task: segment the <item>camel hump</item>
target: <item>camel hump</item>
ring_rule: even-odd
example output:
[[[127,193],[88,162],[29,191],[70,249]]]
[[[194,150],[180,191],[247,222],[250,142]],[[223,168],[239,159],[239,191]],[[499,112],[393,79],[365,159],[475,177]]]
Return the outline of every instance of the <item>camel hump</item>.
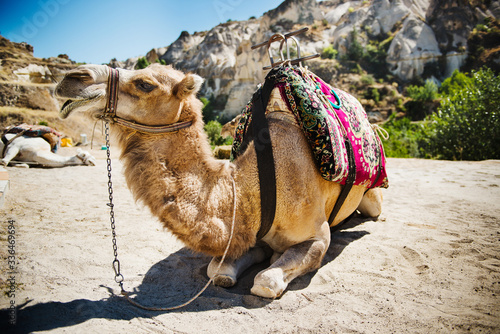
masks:
[[[313,73],[305,69],[292,66],[282,66],[271,71],[265,79],[274,81],[274,89],[267,104],[266,114],[277,111],[287,111],[295,117],[297,123],[302,129],[309,143],[321,175],[326,180],[345,184],[349,175],[350,166],[347,142],[349,141],[354,154],[355,171],[355,185],[361,185],[368,188],[379,187],[388,188],[388,181],[385,166],[386,161],[381,140],[373,129],[362,106],[357,99],[342,90],[332,87]],[[246,148],[248,140],[247,133],[251,127],[254,98],[245,108],[236,127],[232,151],[232,160],[236,159]]]

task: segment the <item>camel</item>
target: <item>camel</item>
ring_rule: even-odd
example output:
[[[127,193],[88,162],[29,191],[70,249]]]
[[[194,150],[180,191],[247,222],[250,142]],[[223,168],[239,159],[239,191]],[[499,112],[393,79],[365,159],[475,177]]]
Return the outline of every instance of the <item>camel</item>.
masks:
[[[10,164],[16,166],[29,167],[29,163],[33,163],[40,166],[47,167],[54,167],[75,166],[82,165],[95,166],[96,162],[94,157],[89,152],[78,149],[77,154],[73,156],[62,156],[51,152],[51,146],[46,140],[41,137],[20,136],[14,139],[13,139],[16,135],[10,133],[5,135],[6,140],[13,140],[7,147],[5,151],[5,156],[0,160],[0,164],[6,166]],[[0,152],[4,152],[4,143],[0,141]]]
[[[319,268],[330,243],[330,226],[327,220],[343,187],[337,183],[327,181],[321,177],[313,160],[311,150],[302,131],[293,120],[271,113],[267,115],[275,160],[277,199],[275,219],[269,232],[259,241],[256,237],[261,224],[260,191],[255,149],[251,141],[245,152],[232,162],[215,159],[203,130],[202,105],[196,96],[204,80],[196,74],[180,72],[171,66],[155,64],[140,70],[119,69],[118,103],[115,114],[122,119],[151,127],[191,122],[190,126],[168,133],[153,134],[130,128],[111,120],[111,132],[120,148],[126,182],[136,200],[145,204],[164,226],[194,251],[213,256],[206,272],[216,285],[228,287],[236,284],[238,276],[251,265],[270,258],[270,266],[255,276],[251,294],[267,298],[279,298],[294,278]],[[83,65],[68,72],[56,88],[56,96],[69,100],[61,108],[60,117],[65,118],[75,111],[85,113],[92,119],[101,118],[107,105],[107,85],[111,71],[106,65]],[[381,213],[382,193],[380,188],[369,189],[355,184],[331,225],[337,225],[357,210],[366,217],[378,217]],[[217,273],[216,269],[230,238],[234,195],[236,204],[234,234],[227,252],[227,258]],[[233,196],[233,179],[236,186]]]

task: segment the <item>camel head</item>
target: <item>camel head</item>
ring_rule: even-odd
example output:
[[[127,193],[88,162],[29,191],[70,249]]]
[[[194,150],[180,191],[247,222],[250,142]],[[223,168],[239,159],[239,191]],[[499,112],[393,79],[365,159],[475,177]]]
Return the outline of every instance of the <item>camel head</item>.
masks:
[[[203,82],[202,78],[194,74],[185,74],[168,66],[154,64],[144,69],[138,70],[131,70],[119,69],[119,79],[117,115],[127,120],[148,125],[165,125],[174,123],[180,120],[191,120],[189,115],[180,115],[188,104],[198,104],[196,110],[201,110],[201,102],[195,97]],[[65,118],[74,112],[83,112],[92,117],[97,117],[102,114],[106,106],[109,69],[107,65],[83,65],[68,72],[63,79],[57,86],[55,92],[56,96],[68,99],[61,108],[60,117]]]

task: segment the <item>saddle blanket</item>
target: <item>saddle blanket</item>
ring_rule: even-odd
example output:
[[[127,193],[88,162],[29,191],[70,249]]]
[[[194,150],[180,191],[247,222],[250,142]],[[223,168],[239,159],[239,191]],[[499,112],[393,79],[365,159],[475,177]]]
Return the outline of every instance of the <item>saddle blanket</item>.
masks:
[[[287,111],[293,115],[297,123],[302,129],[310,145],[319,170],[324,179],[342,184],[346,182],[349,171],[349,163],[348,152],[345,141],[349,140],[353,149],[356,171],[354,185],[360,185],[369,188],[379,187],[388,188],[388,180],[385,167],[386,161],[381,140],[369,121],[365,112],[358,100],[349,94],[337,88],[333,88],[311,72],[301,67],[289,66],[282,66],[268,73],[266,80],[274,80],[274,88],[270,96],[266,113],[277,111]],[[244,148],[243,141],[252,119],[252,100],[245,107],[235,131],[235,138],[233,143],[231,159],[236,158]]]
[[[24,136],[35,137],[41,137],[47,141],[51,146],[52,152],[56,153],[60,140],[61,134],[55,130],[47,126],[37,125],[29,125],[25,123],[19,125],[10,127],[4,130],[2,138],[5,144],[4,135],[10,133],[16,134],[20,133]]]

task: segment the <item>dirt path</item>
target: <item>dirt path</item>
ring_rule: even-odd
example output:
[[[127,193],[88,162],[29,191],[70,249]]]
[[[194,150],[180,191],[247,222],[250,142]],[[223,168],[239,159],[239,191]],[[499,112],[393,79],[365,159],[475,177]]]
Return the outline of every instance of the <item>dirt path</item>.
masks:
[[[12,186],[0,215],[2,291],[7,293],[12,275],[18,290],[12,299],[2,292],[0,328],[16,329],[20,332],[121,333],[426,333],[474,332],[491,333],[500,331],[500,161],[472,162],[457,162],[399,159],[388,159],[390,187],[385,193],[384,212],[378,221],[354,219],[344,228],[332,234],[332,244],[320,269],[292,282],[283,297],[277,300],[266,300],[249,294],[253,278],[261,268],[251,268],[233,289],[225,289],[212,286],[192,304],[176,312],[150,312],[139,310],[113,294],[118,293],[111,264],[113,257],[108,214],[104,151],[93,150],[99,161],[97,167],[71,167],[60,169],[26,169],[8,168]],[[186,301],[206,283],[207,256],[192,253],[166,231],[147,210],[134,202],[124,182],[119,161],[113,160],[114,194],[119,257],[127,291],[137,290],[136,298],[147,305],[171,306]],[[15,254],[17,271],[11,275],[7,264],[9,224],[16,230]],[[10,301],[22,306],[16,315],[16,327],[8,326]]]

